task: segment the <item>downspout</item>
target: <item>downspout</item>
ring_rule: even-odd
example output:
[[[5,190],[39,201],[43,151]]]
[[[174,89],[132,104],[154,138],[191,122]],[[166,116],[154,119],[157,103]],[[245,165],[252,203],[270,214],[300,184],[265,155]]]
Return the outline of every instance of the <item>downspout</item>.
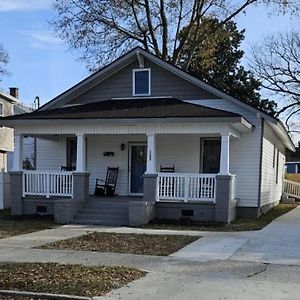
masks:
[[[261,206],[261,197],[262,179],[262,167],[263,149],[263,141],[264,135],[265,119],[263,118],[261,118],[261,124],[260,128],[261,132],[260,145],[260,150],[259,167],[259,176],[258,193],[258,208],[262,207]],[[259,117],[261,117],[259,113],[258,116]]]

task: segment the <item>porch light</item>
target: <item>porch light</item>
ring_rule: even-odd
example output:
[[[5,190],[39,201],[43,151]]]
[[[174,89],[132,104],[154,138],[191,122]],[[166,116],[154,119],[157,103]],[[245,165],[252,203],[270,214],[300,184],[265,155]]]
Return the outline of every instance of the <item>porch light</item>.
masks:
[[[120,148],[121,151],[124,151],[125,149],[125,144],[123,143],[121,143]]]

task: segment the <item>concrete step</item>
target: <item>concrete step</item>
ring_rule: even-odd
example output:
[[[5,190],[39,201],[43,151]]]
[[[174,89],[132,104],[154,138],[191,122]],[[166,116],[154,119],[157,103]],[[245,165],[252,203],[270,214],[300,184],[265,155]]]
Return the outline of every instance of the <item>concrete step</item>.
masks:
[[[107,219],[111,218],[115,219],[122,218],[128,218],[128,213],[121,214],[107,213],[82,213],[78,212],[80,213],[75,214],[75,218],[77,216],[84,216],[92,218],[107,218]]]
[[[128,226],[128,222],[114,221],[115,222],[103,220],[97,220],[97,221],[85,219],[81,219],[79,220],[73,220],[69,223],[72,224],[89,225],[96,225],[113,226]]]
[[[74,222],[78,224],[93,224],[98,225],[96,224],[111,225],[128,225],[128,216],[113,216],[101,215],[81,214],[76,214],[73,219],[72,223]]]
[[[114,208],[112,209],[121,208],[128,208],[128,203],[100,203],[88,201],[87,201],[82,204],[82,208],[93,208],[97,209]]]
[[[120,215],[127,214],[128,216],[128,208],[84,208],[86,207],[79,209],[78,213],[89,214],[103,214]]]

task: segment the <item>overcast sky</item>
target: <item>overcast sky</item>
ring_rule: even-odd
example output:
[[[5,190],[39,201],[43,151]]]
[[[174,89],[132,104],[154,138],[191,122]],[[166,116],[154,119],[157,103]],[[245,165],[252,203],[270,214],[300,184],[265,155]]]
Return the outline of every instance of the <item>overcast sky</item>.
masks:
[[[83,62],[77,60],[78,55],[74,52],[68,51],[68,46],[54,35],[48,21],[54,18],[53,12],[51,8],[51,0],[0,0],[0,41],[8,51],[10,55],[10,62],[8,66],[11,75],[5,78],[0,84],[0,89],[6,91],[12,86],[19,87],[21,100],[28,104],[32,104],[36,95],[40,96],[42,103],[50,100],[57,95],[78,82],[88,75],[88,73]],[[246,28],[246,37],[243,47],[248,56],[250,53],[250,45],[254,43],[258,43],[268,34],[299,27],[299,23],[300,19],[291,19],[289,15],[283,16],[275,16],[269,17],[267,12],[263,7],[249,9],[246,15],[242,15],[236,20],[240,29]]]

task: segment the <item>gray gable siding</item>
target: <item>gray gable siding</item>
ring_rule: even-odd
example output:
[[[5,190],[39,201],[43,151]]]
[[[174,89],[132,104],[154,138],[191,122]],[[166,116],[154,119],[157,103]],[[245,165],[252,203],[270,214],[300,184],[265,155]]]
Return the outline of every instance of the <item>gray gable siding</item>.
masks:
[[[145,68],[151,68],[151,96],[172,96],[172,97],[184,100],[189,99],[217,99],[218,97],[212,94],[182,78],[149,61],[145,61]],[[99,101],[114,98],[132,97],[132,70],[138,68],[138,63],[136,62],[132,63],[81,95],[69,102],[68,105],[73,104],[80,104]]]

